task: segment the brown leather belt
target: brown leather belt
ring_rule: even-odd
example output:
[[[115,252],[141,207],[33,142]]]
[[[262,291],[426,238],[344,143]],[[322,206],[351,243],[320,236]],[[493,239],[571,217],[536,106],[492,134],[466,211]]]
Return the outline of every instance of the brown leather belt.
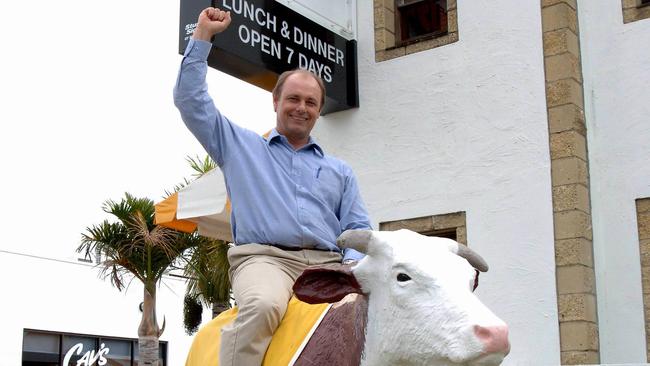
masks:
[[[299,251],[307,248],[295,247],[291,247],[274,244],[272,244],[270,245],[280,249],[287,251]]]
[[[266,244],[272,246],[273,246],[279,249],[281,249],[287,251],[293,251],[310,250],[327,251],[331,251],[331,250],[316,248],[309,248],[295,247],[291,247],[275,244]]]

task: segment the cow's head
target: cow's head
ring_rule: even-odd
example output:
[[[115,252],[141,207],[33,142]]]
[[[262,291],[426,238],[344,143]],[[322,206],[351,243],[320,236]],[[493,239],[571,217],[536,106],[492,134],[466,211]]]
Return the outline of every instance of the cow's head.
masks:
[[[353,267],[342,266],[307,270],[298,280],[294,289],[298,297],[307,302],[333,302],[352,292],[362,293],[369,296],[369,305],[365,352],[365,364],[416,364],[438,365],[453,364],[490,365],[499,364],[509,351],[508,330],[506,324],[485,307],[472,292],[476,283],[478,271],[487,271],[487,265],[478,254],[450,239],[424,236],[407,230],[391,232],[376,232],[364,230],[354,230],[343,233],[337,243],[343,248],[354,248],[368,255]]]

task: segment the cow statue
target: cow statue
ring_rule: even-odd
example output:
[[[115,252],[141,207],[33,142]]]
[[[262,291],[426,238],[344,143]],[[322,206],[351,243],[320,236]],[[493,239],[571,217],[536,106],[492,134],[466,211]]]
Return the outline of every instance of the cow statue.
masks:
[[[297,281],[294,290],[298,298],[309,303],[338,301],[349,293],[361,293],[367,296],[367,319],[364,345],[360,365],[365,366],[392,365],[498,365],[509,352],[508,326],[480,302],[473,292],[478,283],[478,271],[487,272],[488,266],[480,256],[467,247],[447,238],[424,236],[408,230],[381,232],[365,230],[351,230],[342,234],[338,240],[339,248],[353,248],[368,255],[352,268],[344,266],[307,269]]]
[[[478,273],[487,271],[488,267],[484,260],[472,250],[450,239],[424,236],[408,230],[390,231],[349,230],[343,233],[338,240],[340,248],[353,248],[367,255],[354,266],[337,264],[309,267],[297,280],[293,288],[297,299],[292,299],[284,318],[267,351],[263,366],[391,366],[395,365],[460,366],[490,366],[500,364],[510,349],[507,325],[482,304],[472,292],[478,284]],[[186,366],[200,366],[217,363],[220,328],[235,317],[236,308],[214,319],[198,332],[187,357]],[[309,322],[310,330],[294,327],[295,320]]]

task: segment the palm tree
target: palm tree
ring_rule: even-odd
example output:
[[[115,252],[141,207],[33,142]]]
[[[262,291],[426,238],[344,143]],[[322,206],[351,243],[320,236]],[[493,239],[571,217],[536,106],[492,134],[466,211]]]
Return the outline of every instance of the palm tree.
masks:
[[[214,318],[222,312],[230,308],[230,291],[231,287],[228,274],[229,265],[227,257],[228,244],[223,241],[204,237],[200,237],[198,245],[190,249],[187,254],[187,263],[184,269],[184,275],[188,278],[187,295],[200,301],[207,306],[212,308],[212,317]]]
[[[228,242],[200,236],[196,232],[192,234],[195,245],[182,256],[186,262],[184,268],[184,275],[187,279],[186,299],[184,308],[185,318],[185,327],[188,334],[194,333],[200,322],[200,316],[193,314],[201,309],[196,307],[194,303],[199,302],[212,309],[213,318],[231,307],[231,299],[230,294],[231,286],[228,275],[229,265],[227,258]],[[216,167],[216,163],[207,155],[202,159],[197,156],[185,158],[195,172],[192,176],[196,179]],[[177,185],[174,190],[177,191],[187,185],[189,181],[185,179],[184,183]]]
[[[109,200],[105,201],[102,210],[114,216],[117,220],[113,222],[106,220],[99,224],[88,228],[82,235],[81,245],[77,249],[78,253],[84,251],[87,258],[96,253],[103,259],[99,264],[102,268],[100,274],[104,278],[109,277],[113,285],[120,291],[124,288],[128,277],[134,276],[144,284],[143,312],[141,322],[138,328],[139,346],[139,365],[159,365],[159,353],[158,340],[164,329],[165,323],[160,329],[156,319],[156,288],[166,270],[171,266],[181,253],[194,244],[190,238],[174,231],[154,224],[154,204],[152,200],[144,198],[136,198],[127,192],[120,202]]]

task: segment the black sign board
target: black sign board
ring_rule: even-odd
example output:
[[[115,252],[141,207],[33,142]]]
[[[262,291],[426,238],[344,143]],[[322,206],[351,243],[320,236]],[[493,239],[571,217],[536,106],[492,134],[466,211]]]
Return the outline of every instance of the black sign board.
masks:
[[[179,51],[182,55],[196,26],[199,13],[206,7],[213,6],[231,13],[232,22],[227,30],[215,36],[212,49],[207,63],[214,68],[269,91],[271,91],[280,73],[297,68],[308,69],[321,76],[326,86],[326,101],[322,114],[358,107],[357,61],[356,56],[356,41],[346,39],[297,13],[274,0],[181,0]]]

